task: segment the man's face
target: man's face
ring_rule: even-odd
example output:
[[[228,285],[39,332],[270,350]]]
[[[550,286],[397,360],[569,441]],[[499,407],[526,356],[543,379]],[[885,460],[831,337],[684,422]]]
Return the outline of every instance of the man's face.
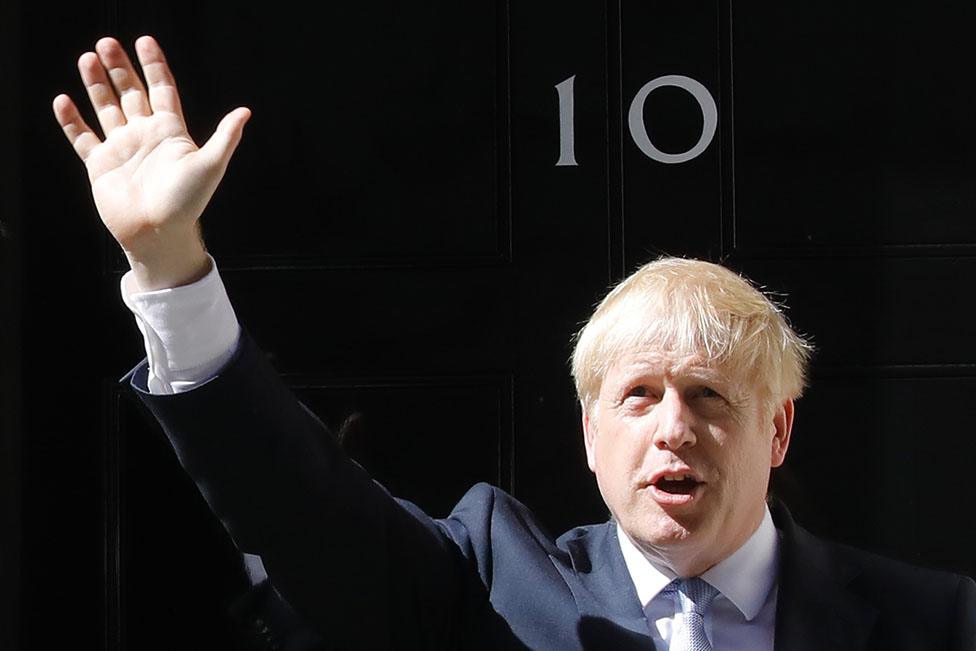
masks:
[[[792,400],[771,409],[756,387],[737,379],[721,369],[655,352],[625,354],[611,366],[602,383],[597,403],[583,418],[588,465],[596,475],[601,494],[619,524],[638,547],[682,576],[699,574],[737,550],[755,530],[762,519],[770,469],[781,464],[785,458],[793,416]]]

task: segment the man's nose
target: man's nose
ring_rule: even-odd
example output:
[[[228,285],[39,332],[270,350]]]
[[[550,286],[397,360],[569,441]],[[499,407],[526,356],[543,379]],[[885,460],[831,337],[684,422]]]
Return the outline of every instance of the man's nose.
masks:
[[[653,438],[653,444],[659,449],[677,450],[682,447],[694,445],[697,441],[692,424],[694,415],[689,406],[677,392],[668,389],[654,411],[657,416]]]

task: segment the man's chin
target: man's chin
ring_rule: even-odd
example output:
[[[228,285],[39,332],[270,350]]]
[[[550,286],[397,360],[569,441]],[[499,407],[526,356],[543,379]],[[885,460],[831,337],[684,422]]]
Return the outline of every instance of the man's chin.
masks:
[[[710,557],[709,549],[714,537],[709,538],[703,531],[690,529],[673,521],[667,526],[659,526],[650,530],[627,534],[648,560],[660,568],[667,568],[676,576],[682,577],[699,575],[714,564]]]
[[[662,551],[682,548],[693,542],[699,537],[697,534],[701,527],[693,522],[688,522],[686,518],[678,519],[662,512],[658,516],[635,525],[632,529],[624,528],[631,540],[639,547],[643,549],[654,549]]]

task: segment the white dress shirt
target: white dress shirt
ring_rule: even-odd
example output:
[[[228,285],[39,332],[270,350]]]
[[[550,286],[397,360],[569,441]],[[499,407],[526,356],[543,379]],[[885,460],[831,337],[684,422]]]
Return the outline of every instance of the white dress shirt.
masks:
[[[720,591],[704,617],[705,632],[715,651],[773,651],[777,586],[778,546],[779,537],[767,507],[763,519],[755,533],[733,554],[705,572],[699,577]],[[618,525],[618,537],[624,558],[651,629],[656,651],[668,651],[679,627],[684,626],[678,597],[658,594],[677,576],[668,569],[654,564],[634,544]]]

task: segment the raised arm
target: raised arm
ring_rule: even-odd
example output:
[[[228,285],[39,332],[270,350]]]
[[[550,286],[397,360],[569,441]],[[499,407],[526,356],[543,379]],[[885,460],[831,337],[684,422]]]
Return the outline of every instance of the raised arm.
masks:
[[[175,309],[155,309],[171,336],[147,336],[147,361],[135,369],[132,385],[159,421],[184,466],[241,551],[262,557],[275,586],[305,622],[336,648],[476,648],[462,639],[490,640],[497,622],[488,604],[488,597],[473,547],[460,520],[441,526],[414,507],[399,504],[343,453],[333,435],[298,402],[248,336],[242,337],[220,372],[188,391],[152,391],[153,365],[171,374],[188,355],[173,345],[176,330],[194,330],[186,339],[194,349],[201,346],[200,328],[215,319],[210,316],[172,323]],[[141,81],[118,41],[106,37],[78,60],[79,70],[105,138],[101,139],[83,120],[74,102],[64,94],[54,99],[54,112],[68,139],[87,167],[98,213],[129,259],[137,291],[188,285],[208,274],[209,262],[199,235],[198,220],[224,173],[251,112],[241,107],[226,115],[208,142],[199,148],[188,135],[173,78],[155,39],[143,36],[135,44],[146,82]],[[209,282],[146,297],[174,303],[176,295],[201,304]],[[258,605],[273,613],[282,602],[264,585]],[[476,509],[481,523],[490,517],[490,508]],[[159,324],[140,321],[144,334]],[[175,354],[167,363],[152,362],[155,357]]]
[[[249,109],[241,107],[226,114],[209,140],[200,148],[188,134],[175,81],[160,47],[153,37],[143,35],[134,44],[146,83],[141,79],[121,45],[113,38],[100,38],[93,52],[86,52],[78,59],[79,72],[105,138],[101,138],[85,121],[70,96],[58,94],[53,103],[54,114],[65,135],[87,168],[96,207],[104,224],[123,249],[132,269],[136,292],[186,285],[204,276],[210,268],[197,222],[217,187],[240,140],[244,125],[250,117]]]

